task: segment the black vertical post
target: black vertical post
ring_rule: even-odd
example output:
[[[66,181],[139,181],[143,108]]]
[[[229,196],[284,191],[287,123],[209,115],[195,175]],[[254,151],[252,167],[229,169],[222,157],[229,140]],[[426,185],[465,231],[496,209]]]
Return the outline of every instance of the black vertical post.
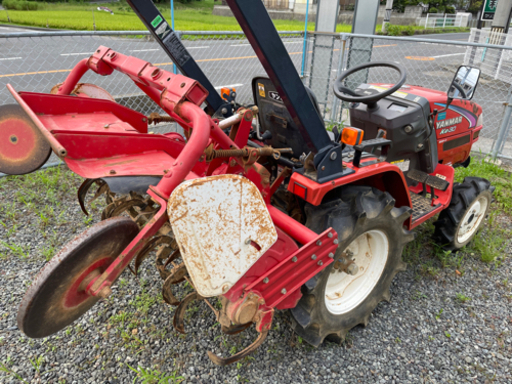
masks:
[[[196,80],[210,92],[206,100],[209,115],[217,113],[227,117],[232,115],[232,107],[225,101],[221,97],[182,43],[176,32],[170,27],[163,16],[156,7],[151,0],[127,0],[128,3],[166,53],[171,58],[173,62],[184,75]]]
[[[323,122],[305,88],[274,25],[267,12],[261,0],[227,0],[227,2],[262,64],[268,75],[278,91],[294,122],[299,129],[307,144],[314,154],[332,145]]]

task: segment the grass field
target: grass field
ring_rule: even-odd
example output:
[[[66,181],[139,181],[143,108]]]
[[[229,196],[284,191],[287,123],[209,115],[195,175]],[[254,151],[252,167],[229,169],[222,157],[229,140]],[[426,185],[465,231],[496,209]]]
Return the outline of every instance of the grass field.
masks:
[[[30,11],[18,11],[14,10],[0,11],[0,23],[8,23],[8,16],[13,24],[37,27],[76,30],[93,30],[93,10],[102,4],[89,5],[64,3],[52,4],[38,2],[38,10]],[[203,1],[195,1],[185,4],[175,2],[175,29],[183,31],[240,31],[241,29],[234,17],[225,17],[212,15],[214,0],[205,0]],[[94,10],[94,19],[97,30],[146,30],[141,21],[125,2],[104,4],[114,11],[114,15],[101,11]],[[304,29],[304,22],[292,20],[274,20],[275,27],[281,31],[298,31]],[[157,5],[169,22],[170,20],[170,6]],[[351,32],[351,25],[340,24],[336,27],[337,32]],[[410,32],[414,30],[422,30],[422,27],[408,27],[396,26],[401,30],[406,30]],[[313,22],[308,22],[308,30],[313,31],[315,26]],[[375,31],[380,31],[382,26],[378,25]]]

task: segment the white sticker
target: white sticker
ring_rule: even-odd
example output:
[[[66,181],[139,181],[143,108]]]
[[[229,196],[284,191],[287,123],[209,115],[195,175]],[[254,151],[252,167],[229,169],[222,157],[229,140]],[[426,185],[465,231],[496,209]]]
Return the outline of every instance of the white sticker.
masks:
[[[155,31],[160,37],[162,39],[164,38],[166,33],[165,33],[168,26],[167,22],[164,22],[160,24],[160,25]],[[162,35],[164,36],[161,36]]]
[[[447,178],[447,177],[441,174],[436,174],[436,177],[441,178],[439,179],[446,180]]]
[[[396,165],[402,172],[406,172],[409,170],[410,166],[410,160],[399,160],[397,161],[391,162],[391,164]]]

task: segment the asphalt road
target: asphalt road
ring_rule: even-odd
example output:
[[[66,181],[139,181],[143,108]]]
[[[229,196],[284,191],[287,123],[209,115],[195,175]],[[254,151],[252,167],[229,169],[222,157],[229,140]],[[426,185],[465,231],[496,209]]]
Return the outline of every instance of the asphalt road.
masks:
[[[7,39],[2,43],[3,48],[0,52],[0,86],[4,89],[4,84],[10,83],[18,90],[46,92],[57,82],[62,81],[70,70],[79,60],[90,56],[99,45],[106,45],[123,53],[139,57],[171,71],[172,63],[156,42],[133,39],[85,36],[83,37],[54,37]],[[211,40],[184,41],[185,45],[215,86],[219,88],[227,85],[236,86],[242,98],[249,96],[250,81],[253,76],[264,72],[251,47],[245,40]],[[409,43],[401,42],[397,44],[382,44],[376,43],[373,60],[390,59],[406,60],[405,56],[431,56],[438,60],[443,59],[445,54],[454,54],[454,48],[428,45],[420,46]],[[130,79],[123,80],[116,76],[99,79],[90,77],[94,83],[105,88],[117,97],[130,93],[130,88],[137,93],[135,88],[128,86]],[[303,40],[299,37],[284,38],[285,45],[298,71],[301,69]],[[467,34],[453,34],[456,40],[467,41]],[[451,35],[447,34],[422,37],[448,39]],[[463,57],[464,47],[457,50],[458,60]],[[411,63],[420,70],[424,63]],[[333,60],[337,59],[336,53]]]

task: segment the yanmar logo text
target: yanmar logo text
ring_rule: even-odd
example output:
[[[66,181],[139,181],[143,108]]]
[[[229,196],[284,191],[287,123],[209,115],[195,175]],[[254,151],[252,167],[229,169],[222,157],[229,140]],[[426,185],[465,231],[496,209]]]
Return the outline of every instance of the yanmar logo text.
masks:
[[[441,121],[438,121],[436,125],[436,129],[438,129],[446,127],[452,125],[458,124],[462,122],[462,116],[457,117]]]

